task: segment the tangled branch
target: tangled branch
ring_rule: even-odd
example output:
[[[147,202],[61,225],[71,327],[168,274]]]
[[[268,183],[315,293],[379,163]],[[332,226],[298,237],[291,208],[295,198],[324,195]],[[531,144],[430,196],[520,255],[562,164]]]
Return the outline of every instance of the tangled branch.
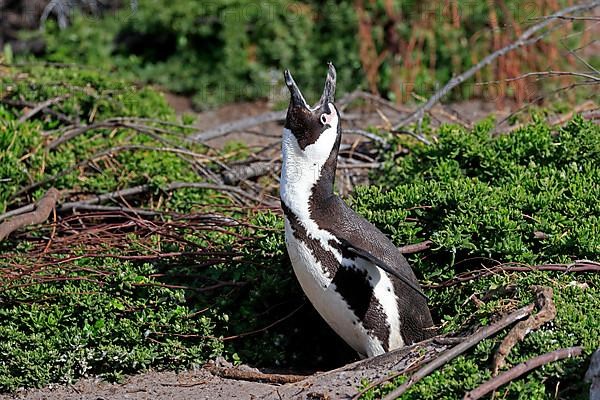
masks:
[[[552,299],[553,293],[552,288],[548,287],[534,286],[533,288],[537,295],[536,304],[540,310],[537,314],[532,315],[527,319],[516,324],[502,342],[494,356],[492,371],[492,375],[497,375],[498,371],[505,365],[505,360],[511,349],[529,333],[540,328],[544,324],[554,319],[556,315],[556,308]]]
[[[505,316],[495,323],[489,326],[481,328],[458,345],[446,351],[429,363],[424,366],[413,374],[408,380],[393,391],[384,397],[384,400],[393,400],[399,397],[416,383],[433,372],[466,351],[480,342],[515,322],[528,316],[535,306],[531,304],[517,310],[510,314]]]

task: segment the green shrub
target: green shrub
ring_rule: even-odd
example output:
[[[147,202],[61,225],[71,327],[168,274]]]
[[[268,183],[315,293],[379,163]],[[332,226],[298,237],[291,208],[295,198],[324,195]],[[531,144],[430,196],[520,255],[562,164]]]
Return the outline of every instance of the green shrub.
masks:
[[[112,163],[105,157],[95,160],[90,159],[98,153],[123,146],[170,147],[155,136],[125,128],[103,128],[93,129],[66,142],[54,150],[45,151],[44,146],[64,133],[59,129],[71,125],[55,116],[61,115],[71,120],[73,124],[90,124],[116,117],[134,117],[174,121],[174,112],[166,103],[162,95],[148,88],[138,89],[130,81],[111,78],[100,72],[90,69],[32,64],[26,67],[14,68],[0,77],[0,89],[5,100],[35,104],[50,99],[66,97],[50,108],[55,114],[40,114],[24,122],[17,122],[25,108],[12,106],[5,102],[0,104],[0,176],[3,188],[0,192],[0,212],[4,212],[10,200],[15,203],[23,198],[13,198],[19,189],[35,182],[41,182],[55,175],[61,175],[43,185],[33,195],[38,199],[48,187],[53,186],[59,189],[77,190],[86,193],[107,192],[142,183],[164,184],[167,177],[173,180],[194,181],[198,179],[187,163],[175,154],[149,150],[129,150],[115,151]],[[185,133],[185,129],[173,128],[172,133],[161,135],[163,139],[199,152],[205,151],[204,146],[182,143],[181,135]],[[95,161],[100,170],[84,163],[80,168],[72,168],[78,163],[86,160]],[[53,132],[49,137],[45,132]]]
[[[498,47],[514,40],[516,30],[523,30],[530,21],[566,3],[544,1],[526,6],[515,0],[506,1],[490,10],[488,3],[462,0],[447,5],[411,1],[397,2],[368,2],[359,9],[358,2],[328,0],[324,2],[277,0],[262,2],[247,0],[206,2],[199,0],[176,2],[149,0],[140,3],[136,13],[128,9],[108,15],[100,19],[75,14],[68,29],[60,30],[51,20],[46,26],[47,60],[82,63],[157,84],[176,92],[193,95],[196,106],[205,107],[232,101],[268,97],[276,102],[281,100],[282,85],[281,72],[285,67],[291,69],[311,100],[321,93],[326,61],[334,62],[338,71],[339,95],[359,87],[377,91],[400,102],[413,102],[413,94],[427,97],[441,84],[470,67]],[[483,82],[513,78],[532,70],[560,69],[564,60],[553,35],[547,40],[523,53],[513,52],[477,75],[477,82]],[[524,101],[536,95],[542,83],[518,79],[509,83],[476,86],[464,84],[450,95],[456,99],[489,96],[491,101],[500,96]],[[581,46],[579,34],[563,37],[560,42],[572,48]],[[583,30],[583,23],[574,22],[572,29],[577,32]],[[359,18],[362,14],[366,30],[359,31]],[[497,29],[490,23],[493,13],[499,25]]]
[[[74,18],[72,28],[62,31],[50,23],[47,28],[48,52],[47,59],[61,62],[70,61],[108,68],[116,66],[127,75],[158,84],[180,93],[195,94],[195,104],[203,107],[235,100],[273,96],[279,99],[281,69],[291,68],[311,99],[322,91],[322,79],[313,78],[326,76],[326,61],[335,60],[339,68],[341,90],[352,88],[357,84],[353,80],[360,69],[355,40],[355,17],[350,4],[328,1],[316,6],[280,0],[259,3],[245,0],[226,2],[205,2],[198,0],[174,3],[163,0],[153,0],[140,3],[138,11],[124,19],[119,15],[96,20],[80,16]],[[336,40],[322,41],[327,35],[336,35]]]
[[[597,161],[600,156],[599,127],[578,117],[555,134],[542,122],[533,123],[510,134],[494,137],[490,136],[491,123],[483,122],[470,133],[455,126],[443,126],[439,132],[439,143],[429,147],[416,147],[408,158],[392,159],[390,151],[383,170],[375,179],[380,186],[358,188],[353,200],[354,206],[389,233],[400,243],[429,239],[456,258],[484,257],[498,260],[534,264],[546,262],[568,262],[571,256],[594,259],[600,254],[598,227],[600,207],[595,200],[600,196],[600,186],[596,178],[600,172]],[[454,271],[424,270],[448,279]],[[534,232],[543,232],[549,237],[543,241],[534,237]]]
[[[439,283],[465,271],[510,262],[526,264],[570,263],[577,259],[600,260],[599,206],[596,200],[600,195],[599,143],[600,127],[577,116],[566,126],[555,131],[540,121],[508,134],[494,137],[490,134],[491,122],[486,120],[470,132],[455,126],[441,127],[438,142],[431,146],[413,145],[409,156],[396,158],[389,151],[382,170],[374,176],[377,186],[357,188],[352,198],[352,206],[390,235],[397,244],[413,243],[428,239],[434,242],[433,250],[425,255],[412,255],[409,261],[426,282]],[[431,307],[444,332],[455,332],[467,323],[489,324],[491,315],[501,312],[511,300],[522,306],[533,301],[532,284],[553,287],[557,313],[555,321],[528,335],[511,354],[508,362],[515,364],[546,352],[569,346],[582,345],[588,358],[600,342],[600,296],[600,280],[598,274],[579,275],[547,272],[511,273],[507,272],[443,288],[427,290]],[[500,339],[488,339],[479,344],[470,354],[460,357],[422,381],[406,393],[402,398],[455,399],[490,377],[491,356]],[[567,398],[586,398],[587,388],[582,379],[587,363],[581,359],[571,359],[543,367],[501,389],[500,396],[511,399],[544,399],[553,396],[558,381]],[[513,295],[494,295],[481,308],[469,300],[473,295],[480,299],[496,290],[513,286]],[[534,232],[545,232],[545,239],[535,238]],[[389,385],[383,392],[389,392],[394,385]],[[364,397],[369,398],[379,392],[372,392]]]
[[[114,274],[99,281],[88,274],[63,272],[60,280],[43,283],[21,279],[13,289],[2,289],[0,313],[0,391],[12,390],[22,387],[41,387],[51,383],[70,383],[79,378],[99,374],[108,379],[119,379],[125,374],[150,368],[177,369],[198,365],[221,353],[222,343],[213,336],[214,323],[209,315],[194,315],[186,304],[183,291],[169,289],[159,286],[155,279],[147,277],[156,271],[150,264],[136,265],[119,260],[86,258],[72,263],[73,268],[108,269]]]
[[[85,251],[74,244],[68,249],[69,259],[63,254],[48,254],[54,261],[37,263],[31,250],[45,230],[33,229],[31,239],[15,240],[10,238],[0,243],[0,268],[2,272],[0,295],[0,391],[39,386],[57,382],[67,383],[88,375],[100,375],[112,380],[121,378],[125,374],[147,369],[179,369],[199,365],[221,353],[224,345],[214,332],[216,323],[222,316],[215,312],[196,313],[201,309],[187,301],[183,290],[165,287],[153,274],[158,272],[157,265],[118,259],[127,252],[138,254],[149,251],[133,233],[119,249],[96,248],[102,254],[103,249],[117,258],[87,256]],[[76,194],[102,193],[148,183],[156,186],[156,193],[167,180],[201,181],[185,162],[175,154],[150,149],[165,146],[159,139],[128,128],[95,128],[50,151],[44,146],[64,132],[56,129],[71,125],[56,115],[61,115],[75,123],[93,123],[115,117],[155,118],[174,122],[174,114],[161,95],[149,89],[138,89],[128,81],[111,78],[90,69],[35,64],[7,69],[0,79],[3,101],[0,107],[0,213],[38,198],[50,186]],[[166,211],[190,211],[198,199],[211,199],[206,190],[187,190],[187,203],[175,195],[162,205]],[[37,103],[60,96],[69,96],[49,108],[54,114],[38,114],[23,122],[17,121],[26,110],[9,102]],[[125,151],[71,168],[76,164],[104,150],[126,145],[143,145],[149,148]],[[173,127],[173,133],[163,134],[161,138],[179,143],[186,130]],[[32,183],[49,180],[31,193],[15,196],[18,190]],[[151,195],[132,200],[133,205],[146,205]],[[205,148],[185,142],[189,149],[202,152]],[[55,179],[47,179],[66,171]],[[43,132],[52,132],[49,138]]]

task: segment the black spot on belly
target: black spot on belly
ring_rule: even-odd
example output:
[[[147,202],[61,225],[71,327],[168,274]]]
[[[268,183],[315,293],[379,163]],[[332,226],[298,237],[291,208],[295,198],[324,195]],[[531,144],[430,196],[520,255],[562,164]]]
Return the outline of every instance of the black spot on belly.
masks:
[[[309,237],[305,228],[299,221],[296,215],[282,202],[282,208],[290,224],[295,238],[305,243],[315,258],[319,260],[325,272],[331,276],[337,292],[341,295],[360,322],[369,333],[380,340],[385,351],[389,350],[390,329],[382,306],[375,296],[366,271],[341,266],[332,252],[322,247],[319,241]],[[334,241],[328,243],[341,253],[344,259],[356,259],[356,255]]]
[[[366,271],[350,268],[339,268],[333,279],[336,289],[342,296],[357,317],[358,317],[365,329],[371,333],[380,340],[385,351],[389,351],[389,343],[390,329],[382,306],[374,295],[373,289],[367,279],[367,275]]]

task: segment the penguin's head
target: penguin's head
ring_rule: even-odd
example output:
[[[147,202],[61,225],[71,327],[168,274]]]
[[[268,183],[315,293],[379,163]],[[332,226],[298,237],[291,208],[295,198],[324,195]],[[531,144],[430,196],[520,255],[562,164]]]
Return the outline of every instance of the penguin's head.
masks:
[[[307,147],[318,143],[316,142],[332,142],[324,139],[329,138],[334,138],[334,143],[341,132],[341,127],[339,114],[334,104],[334,99],[336,84],[336,70],[332,63],[328,63],[328,72],[321,98],[313,107],[309,106],[289,71],[285,70],[284,74],[285,82],[290,92],[291,96],[285,123],[285,129],[289,130],[295,138],[300,149],[304,151]]]

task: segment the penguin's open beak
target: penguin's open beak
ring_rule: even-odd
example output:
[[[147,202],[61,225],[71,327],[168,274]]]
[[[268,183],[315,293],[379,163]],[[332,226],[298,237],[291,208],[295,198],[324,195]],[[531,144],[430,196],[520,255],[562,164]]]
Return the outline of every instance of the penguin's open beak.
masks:
[[[336,87],[336,69],[330,61],[328,64],[328,72],[323,92],[319,101],[314,108],[318,108],[325,104],[334,102],[335,91]],[[290,72],[286,69],[284,73],[285,82],[291,94],[291,106],[302,106],[308,109],[310,109],[305,99],[293,78]]]

